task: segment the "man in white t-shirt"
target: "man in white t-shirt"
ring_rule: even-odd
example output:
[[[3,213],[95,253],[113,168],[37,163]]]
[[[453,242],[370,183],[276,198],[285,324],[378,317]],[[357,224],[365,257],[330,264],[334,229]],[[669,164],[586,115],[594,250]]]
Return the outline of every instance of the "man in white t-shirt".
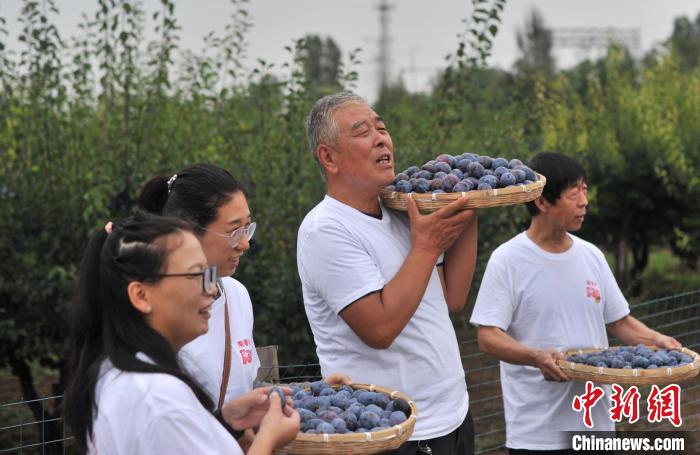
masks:
[[[421,216],[413,200],[408,201],[408,216],[386,209],[379,201],[379,191],[394,180],[393,144],[383,119],[361,98],[349,92],[341,92],[318,99],[309,115],[307,129],[311,149],[327,183],[327,195],[305,218],[298,232],[297,258],[306,312],[313,332],[323,376],[335,371],[348,374],[355,382],[376,384],[404,392],[414,400],[418,409],[418,419],[411,440],[394,453],[407,454],[430,453],[445,455],[473,453],[473,429],[464,374],[455,333],[448,314],[464,308],[475,265],[477,226],[475,212],[461,209],[466,201],[460,200],[428,216]]]
[[[530,162],[532,169],[546,177],[547,183],[541,196],[527,206],[532,219],[529,229],[495,249],[486,268],[470,322],[477,326],[480,349],[499,358],[506,425],[506,446],[511,454],[532,453],[554,454],[573,453],[571,437],[566,431],[585,431],[582,415],[572,409],[573,396],[585,393],[585,382],[571,381],[555,363],[562,356],[561,351],[579,348],[608,347],[606,328],[624,344],[632,345],[642,343],[667,348],[679,348],[680,344],[674,339],[652,330],[629,314],[629,307],[601,251],[593,245],[569,233],[581,229],[588,203],[585,171],[577,161],[560,154],[544,152],[536,155]],[[609,386],[605,386],[607,394],[591,409],[594,431],[615,431],[608,412],[611,406]]]

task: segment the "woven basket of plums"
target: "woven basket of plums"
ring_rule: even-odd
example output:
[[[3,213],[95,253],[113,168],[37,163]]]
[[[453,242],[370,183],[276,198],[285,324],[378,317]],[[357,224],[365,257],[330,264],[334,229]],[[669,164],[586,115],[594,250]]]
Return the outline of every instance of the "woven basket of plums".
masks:
[[[640,344],[636,346],[622,346],[603,349],[594,349],[572,350],[565,352],[566,360],[558,360],[557,363],[564,372],[573,379],[581,380],[607,384],[650,385],[655,384],[659,385],[677,383],[688,380],[698,375],[700,368],[700,355],[690,349],[668,350]]]
[[[464,209],[495,207],[527,202],[539,197],[546,182],[546,177],[536,173],[518,159],[494,158],[484,155],[477,155],[469,152],[458,155],[442,154],[420,166],[412,166],[396,175],[394,182],[380,192],[380,198],[387,207],[406,211],[406,198],[414,198],[421,213],[433,212],[459,198],[468,198]]]
[[[322,380],[302,385],[290,385],[295,409],[299,412],[301,419],[300,431],[295,439],[277,452],[291,454],[371,454],[396,449],[409,438],[413,431],[417,416],[415,404],[403,393],[378,386],[363,384],[332,386]]]

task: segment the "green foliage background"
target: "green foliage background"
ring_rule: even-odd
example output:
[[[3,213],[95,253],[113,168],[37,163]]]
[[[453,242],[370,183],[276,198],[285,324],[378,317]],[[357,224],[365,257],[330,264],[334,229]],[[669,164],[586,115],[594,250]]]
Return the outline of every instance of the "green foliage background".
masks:
[[[256,313],[256,343],[281,345],[281,362],[315,360],[313,344],[303,308],[295,257],[297,228],[304,216],[324,195],[324,186],[307,146],[302,123],[315,98],[341,88],[353,88],[357,50],[342,58],[333,43],[316,37],[288,42],[289,61],[280,68],[259,59],[254,69],[243,67],[249,21],[244,1],[232,1],[231,23],[223,32],[207,35],[202,52],[180,50],[174,2],[163,0],[161,10],[148,15],[135,0],[98,0],[96,13],[81,24],[81,35],[66,40],[51,23],[57,13],[51,0],[23,2],[21,49],[7,50],[5,20],[0,17],[0,362],[29,384],[24,397],[31,397],[30,363],[63,369],[67,308],[80,256],[90,234],[107,221],[131,213],[140,185],[155,174],[169,175],[190,164],[206,161],[227,168],[249,186],[251,210],[260,227],[253,246],[237,275],[251,293]],[[567,72],[553,72],[551,58],[525,55],[513,73],[485,66],[506,0],[473,0],[474,10],[430,94],[409,94],[399,83],[383,91],[374,106],[386,119],[396,147],[397,170],[426,161],[440,153],[474,152],[494,156],[527,158],[541,149],[553,149],[580,158],[588,169],[593,203],[583,236],[613,250],[618,278],[632,291],[641,292],[640,278],[653,247],[668,247],[693,268],[700,252],[700,178],[700,68],[681,49],[695,49],[688,27],[700,27],[686,20],[680,52],[669,42],[668,50],[648,56],[643,63],[632,61],[623,49],[612,47],[603,61],[586,62]],[[479,265],[474,290],[491,249],[527,226],[526,212],[521,206],[487,210],[481,215]],[[547,33],[523,33],[522,52],[549,52],[551,44],[525,44],[529,40],[552,39]],[[158,38],[148,43],[143,31],[153,26]],[[541,72],[532,62],[549,62]],[[529,27],[543,26],[533,19]]]

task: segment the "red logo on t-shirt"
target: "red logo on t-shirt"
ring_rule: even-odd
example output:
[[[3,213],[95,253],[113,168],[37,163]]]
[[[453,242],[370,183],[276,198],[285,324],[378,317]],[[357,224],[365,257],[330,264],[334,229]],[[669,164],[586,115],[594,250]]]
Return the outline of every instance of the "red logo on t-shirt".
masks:
[[[253,344],[251,340],[247,339],[243,339],[237,341],[239,351],[243,365],[251,364],[253,360],[252,352],[252,348]]]
[[[592,298],[599,304],[601,301],[601,296],[599,288],[596,282],[591,280],[586,280],[586,298]]]

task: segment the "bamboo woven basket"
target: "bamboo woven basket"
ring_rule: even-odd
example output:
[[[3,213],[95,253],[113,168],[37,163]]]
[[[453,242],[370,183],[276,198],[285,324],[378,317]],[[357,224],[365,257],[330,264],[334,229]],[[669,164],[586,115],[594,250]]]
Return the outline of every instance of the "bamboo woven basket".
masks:
[[[537,174],[538,180],[527,185],[518,185],[506,188],[501,188],[490,190],[474,190],[466,192],[448,193],[405,193],[383,189],[380,193],[380,197],[385,206],[397,210],[406,211],[406,198],[411,196],[417,203],[418,208],[421,213],[431,213],[452,202],[462,197],[469,198],[463,209],[472,209],[511,205],[531,201],[540,196],[547,179],[541,174]]]
[[[595,383],[629,385],[662,385],[686,381],[698,375],[700,368],[700,354],[684,347],[680,351],[694,358],[691,363],[682,366],[672,367],[664,367],[653,369],[624,369],[597,367],[576,363],[566,360],[558,360],[557,363],[566,374],[573,379],[585,381],[589,380]],[[575,354],[582,354],[602,350],[593,348],[594,349],[572,350],[562,353],[567,356]],[[657,350],[652,346],[648,346],[651,350]]]
[[[275,454],[316,454],[320,455],[331,454],[372,454],[395,449],[408,440],[414,429],[417,416],[417,409],[413,401],[403,393],[379,386],[366,384],[352,384],[352,389],[363,389],[375,392],[381,392],[388,395],[393,399],[402,398],[408,402],[411,409],[411,414],[405,422],[384,430],[362,433],[330,434],[314,434],[298,433],[297,437],[283,448],[275,450]]]

